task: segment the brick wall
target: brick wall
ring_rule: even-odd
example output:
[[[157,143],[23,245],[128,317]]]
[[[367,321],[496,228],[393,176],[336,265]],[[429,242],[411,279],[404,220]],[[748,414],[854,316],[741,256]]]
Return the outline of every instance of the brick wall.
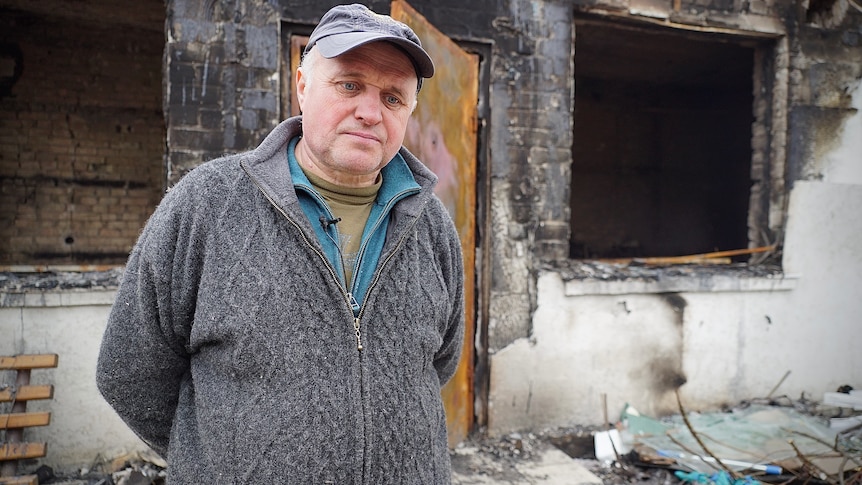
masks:
[[[164,43],[163,24],[156,24],[152,30],[138,27],[85,24],[41,15],[4,10],[0,16],[0,40],[5,52],[19,52],[20,76],[9,92],[0,95],[0,265],[86,264],[122,264],[149,214],[161,198],[163,184],[164,123],[162,113],[161,64]],[[4,59],[7,73],[15,61],[8,55]]]
[[[279,120],[279,85],[278,71],[279,21],[270,3],[256,0],[241,6],[230,4],[177,1],[168,3],[170,41],[167,45],[167,96],[168,184],[173,185],[188,171],[206,161],[227,153],[234,153],[257,146]]]

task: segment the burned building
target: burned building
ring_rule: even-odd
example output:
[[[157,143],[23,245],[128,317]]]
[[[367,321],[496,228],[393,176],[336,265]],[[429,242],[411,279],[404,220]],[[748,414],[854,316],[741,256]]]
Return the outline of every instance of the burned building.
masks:
[[[460,378],[447,397],[455,442],[480,427],[491,433],[600,420],[601,395],[606,395],[612,409],[627,401],[654,415],[674,411],[673,394],[677,389],[693,408],[708,408],[765,394],[790,370],[779,392],[816,394],[845,383],[862,385],[858,287],[862,281],[862,217],[862,6],[858,0],[717,0],[425,1],[368,2],[377,12],[404,11],[411,22],[427,22],[422,41],[440,45],[441,80],[431,80],[421,93],[416,118],[423,122],[442,106],[457,105],[457,121],[420,124],[408,137],[409,147],[433,165],[440,150],[458,165],[440,175],[463,238],[471,288],[470,327]],[[3,267],[0,354],[37,350],[61,352],[57,379],[75,382],[75,372],[63,373],[63,351],[91,362],[112,296],[115,273],[164,191],[195,166],[220,155],[252,148],[281,120],[296,113],[291,81],[305,37],[333,2],[238,0],[222,3],[173,0],[124,6],[101,0],[76,3],[0,0],[0,263]],[[59,441],[56,462],[79,460],[90,450]],[[132,438],[110,432],[95,442],[104,448]],[[74,428],[72,411],[55,419]]]

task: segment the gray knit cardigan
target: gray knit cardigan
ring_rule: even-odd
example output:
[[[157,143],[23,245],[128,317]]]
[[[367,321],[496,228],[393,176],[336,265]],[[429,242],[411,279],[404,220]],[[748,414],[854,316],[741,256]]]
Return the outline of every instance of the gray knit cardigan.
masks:
[[[207,162],[187,174],[163,199],[132,250],[104,335],[96,375],[100,392],[133,431],[168,460],[168,484],[449,484],[451,473],[440,388],[455,372],[463,340],[463,269],[458,235],[447,211],[432,191],[436,177],[404,148],[401,152],[423,190],[394,206],[379,265],[359,316],[364,349],[357,349],[353,311],[299,204],[289,176],[286,143],[301,131],[301,119],[295,117],[280,124],[256,150]]]

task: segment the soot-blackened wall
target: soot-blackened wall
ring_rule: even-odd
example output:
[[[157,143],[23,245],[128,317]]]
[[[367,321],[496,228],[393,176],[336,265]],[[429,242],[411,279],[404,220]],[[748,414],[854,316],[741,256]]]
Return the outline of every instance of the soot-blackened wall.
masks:
[[[73,17],[59,11],[0,10],[0,43],[4,72],[0,101],[0,265],[98,265],[123,263],[144,222],[160,199],[164,184],[164,123],[162,113],[163,6],[142,5],[123,11],[136,20],[134,24],[111,22],[107,11],[100,17]]]

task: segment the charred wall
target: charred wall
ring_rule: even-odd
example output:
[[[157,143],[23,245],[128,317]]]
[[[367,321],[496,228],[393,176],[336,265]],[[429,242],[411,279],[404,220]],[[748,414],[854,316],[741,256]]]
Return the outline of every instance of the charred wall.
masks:
[[[142,6],[123,13],[135,16],[135,23],[109,22],[109,11],[87,16],[87,7],[70,12],[41,3],[5,7],[0,2],[0,59],[4,68],[0,93],[0,265],[69,265],[116,264],[124,262],[135,238],[161,196],[163,185],[164,124],[161,112],[161,73],[164,13],[157,4],[155,13]]]
[[[798,35],[790,41],[790,47],[794,53],[789,98],[788,177],[789,185],[798,180],[823,180],[826,159],[824,155],[835,149],[843,130],[844,122],[857,111],[851,104],[853,91],[859,89],[862,82],[862,6],[857,2],[815,2],[822,10],[800,14],[803,19],[798,26]],[[844,5],[844,9],[830,14],[824,5],[833,3]]]

